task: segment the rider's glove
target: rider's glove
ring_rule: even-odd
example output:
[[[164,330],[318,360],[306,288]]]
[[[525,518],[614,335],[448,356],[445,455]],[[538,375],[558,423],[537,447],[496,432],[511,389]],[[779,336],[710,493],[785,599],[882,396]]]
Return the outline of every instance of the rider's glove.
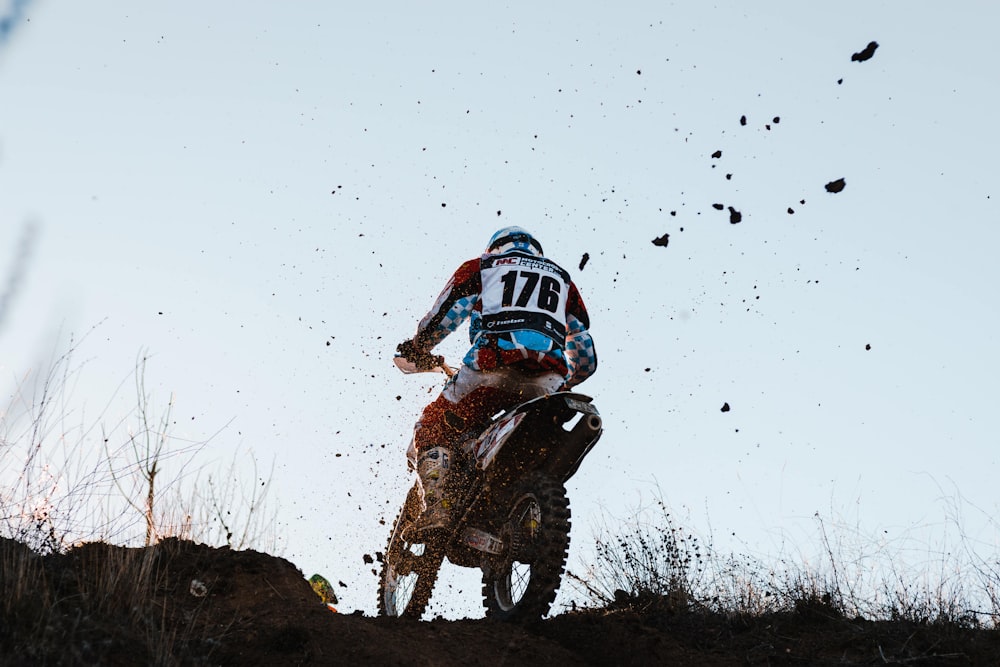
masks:
[[[397,345],[396,350],[399,355],[408,360],[413,360],[417,355],[416,347],[413,339],[408,339]]]
[[[444,364],[444,358],[441,356],[433,355],[428,352],[418,349],[413,339],[409,339],[397,345],[396,349],[399,355],[411,362],[421,371],[429,371],[436,367]]]

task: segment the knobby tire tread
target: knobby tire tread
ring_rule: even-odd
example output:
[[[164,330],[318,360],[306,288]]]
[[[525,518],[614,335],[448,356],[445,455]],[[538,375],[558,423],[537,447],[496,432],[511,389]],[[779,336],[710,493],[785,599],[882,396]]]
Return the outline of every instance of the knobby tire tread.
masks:
[[[393,525],[386,548],[379,578],[378,605],[379,616],[396,616],[395,611],[387,608],[386,602],[388,570],[393,564],[395,551],[403,549],[402,538],[402,522],[414,520],[419,513],[415,509],[416,495],[416,486],[409,493]],[[443,552],[426,545],[421,561],[426,560],[414,586],[414,590],[404,611],[398,617],[420,619],[428,604],[444,557]],[[400,541],[398,548],[394,545],[394,541]]]
[[[483,600],[487,617],[495,620],[519,622],[536,620],[547,614],[556,596],[566,566],[570,537],[570,514],[569,503],[563,483],[541,473],[533,473],[517,484],[510,495],[507,507],[508,517],[525,494],[533,494],[539,505],[541,513],[541,526],[534,544],[536,559],[531,565],[530,580],[522,598],[510,609],[504,609],[496,595],[496,582],[510,576],[511,564],[508,560],[501,564],[498,572],[487,568],[483,572]]]

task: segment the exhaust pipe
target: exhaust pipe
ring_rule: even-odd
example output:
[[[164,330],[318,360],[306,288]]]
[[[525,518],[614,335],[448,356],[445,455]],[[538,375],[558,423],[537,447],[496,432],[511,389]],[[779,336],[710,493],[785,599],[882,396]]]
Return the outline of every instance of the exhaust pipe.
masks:
[[[585,420],[587,429],[594,433],[598,432],[602,430],[602,420],[600,416],[591,414],[587,416]]]
[[[563,431],[560,440],[546,463],[545,467],[549,473],[565,482],[575,473],[583,459],[600,437],[602,430],[602,418],[597,415],[590,414],[582,417],[569,432]]]
[[[567,441],[571,442],[576,446],[585,446],[598,435],[602,430],[602,420],[599,415],[589,414],[581,418],[566,435]]]

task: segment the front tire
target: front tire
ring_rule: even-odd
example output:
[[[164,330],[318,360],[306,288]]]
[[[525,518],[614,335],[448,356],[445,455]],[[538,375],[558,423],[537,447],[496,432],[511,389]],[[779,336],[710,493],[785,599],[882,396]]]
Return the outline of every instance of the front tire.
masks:
[[[504,552],[489,560],[483,567],[483,595],[487,618],[504,621],[526,621],[535,620],[547,614],[555,598],[565,567],[569,544],[570,518],[569,504],[564,486],[553,478],[539,473],[533,473],[514,486],[510,494],[506,519],[500,530],[505,546]]]
[[[420,498],[418,489],[415,485],[410,491],[396,520],[384,555],[380,577],[378,606],[380,616],[420,619],[426,609],[444,557],[443,551],[439,545],[407,542],[402,536],[404,529],[420,515]]]

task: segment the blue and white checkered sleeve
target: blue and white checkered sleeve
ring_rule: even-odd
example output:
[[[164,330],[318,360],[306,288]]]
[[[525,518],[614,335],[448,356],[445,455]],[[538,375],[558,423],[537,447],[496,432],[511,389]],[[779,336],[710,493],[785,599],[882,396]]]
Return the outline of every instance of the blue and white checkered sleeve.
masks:
[[[597,365],[596,350],[590,333],[585,330],[570,333],[567,337],[565,347],[565,355],[569,372],[569,377],[566,383],[567,387],[572,387],[581,383],[591,376],[596,371]]]
[[[447,336],[455,331],[469,318],[478,299],[478,295],[464,297],[457,299],[450,308],[431,329],[423,332],[431,348],[444,340]]]

